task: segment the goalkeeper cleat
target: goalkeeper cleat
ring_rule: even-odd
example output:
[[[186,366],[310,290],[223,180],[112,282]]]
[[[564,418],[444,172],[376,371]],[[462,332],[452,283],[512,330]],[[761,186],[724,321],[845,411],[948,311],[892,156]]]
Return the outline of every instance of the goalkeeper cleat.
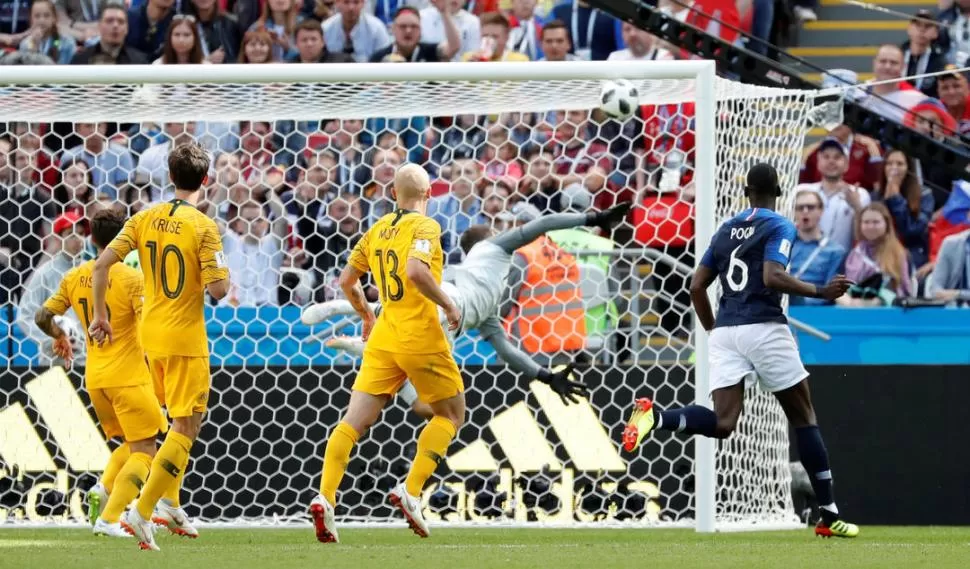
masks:
[[[339,336],[326,340],[325,347],[332,349],[345,351],[356,356],[360,356],[364,353],[365,344],[364,340],[358,336]]]
[[[93,527],[92,533],[97,536],[102,536],[131,539],[132,535],[122,528],[121,524],[117,522],[113,523],[107,522],[100,518],[98,518]]]
[[[120,522],[121,527],[128,533],[134,536],[138,542],[140,549],[146,550],[161,551],[154,541],[154,525],[148,520],[144,520],[136,508],[131,508],[122,518]]]
[[[340,541],[338,535],[335,525],[334,507],[321,495],[317,495],[311,502],[309,510],[314,525],[316,536],[319,542],[324,543],[336,543]]]
[[[858,536],[860,531],[857,525],[840,520],[836,520],[830,524],[820,521],[815,527],[815,535],[825,538],[835,537],[846,538],[854,538]]]
[[[421,511],[421,506],[420,499],[413,497],[409,495],[403,482],[391,490],[389,497],[390,502],[403,514],[413,532],[420,537],[425,538],[429,537],[430,533],[429,529]]]
[[[653,404],[651,400],[647,398],[640,398],[635,401],[634,409],[628,422],[623,432],[622,442],[624,451],[633,452],[640,444],[643,438],[653,429],[655,422],[655,418],[653,410]]]
[[[325,302],[311,305],[302,312],[301,318],[302,324],[311,325],[317,324],[337,315],[352,315],[356,313],[348,300],[333,300]]]
[[[187,515],[181,507],[174,507],[162,499],[157,504],[152,518],[152,522],[158,525],[165,526],[172,534],[184,537],[188,537],[194,539],[198,537],[199,533],[196,528],[192,525]]]
[[[88,509],[87,511],[89,522],[93,527],[99,519],[102,512],[108,501],[108,494],[103,485],[99,482],[88,491],[87,495]]]

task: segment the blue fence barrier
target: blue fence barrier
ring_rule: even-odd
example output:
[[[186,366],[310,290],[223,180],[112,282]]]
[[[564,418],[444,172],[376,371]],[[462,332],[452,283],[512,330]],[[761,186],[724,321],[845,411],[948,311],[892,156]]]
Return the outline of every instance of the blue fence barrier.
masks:
[[[895,308],[847,309],[830,307],[792,307],[791,315],[831,335],[833,340],[826,342],[799,332],[797,336],[805,364],[850,365],[879,365],[912,364],[921,365],[970,364],[970,310],[930,308],[907,310]],[[324,366],[353,363],[354,358],[323,346],[324,339],[340,334],[359,334],[359,326],[339,317],[311,328],[300,323],[298,307],[229,308],[206,308],[212,365]],[[6,339],[0,361],[5,366],[24,366],[37,363],[37,348],[14,324],[15,310],[8,306],[0,319],[0,334]],[[465,365],[493,364],[497,361],[494,350],[473,332],[456,342],[456,360]],[[312,339],[313,334],[324,332],[324,338]]]

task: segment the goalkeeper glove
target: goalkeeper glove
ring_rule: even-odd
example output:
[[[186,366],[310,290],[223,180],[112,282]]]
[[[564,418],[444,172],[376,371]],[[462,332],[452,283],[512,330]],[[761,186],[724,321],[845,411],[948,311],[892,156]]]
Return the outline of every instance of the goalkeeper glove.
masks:
[[[541,369],[537,377],[540,382],[547,384],[561,399],[563,404],[578,403],[579,401],[578,397],[588,397],[588,388],[583,382],[577,381],[573,381],[573,364],[560,366],[552,370]]]

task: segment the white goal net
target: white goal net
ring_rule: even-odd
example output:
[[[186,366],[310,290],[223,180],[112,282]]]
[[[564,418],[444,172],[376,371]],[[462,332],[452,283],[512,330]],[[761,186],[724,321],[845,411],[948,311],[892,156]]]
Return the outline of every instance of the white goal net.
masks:
[[[91,257],[82,222],[104,207],[134,211],[171,196],[164,159],[172,142],[197,140],[213,153],[213,169],[199,207],[219,222],[234,285],[228,299],[207,309],[213,379],[209,411],[185,479],[182,500],[190,515],[211,522],[300,522],[318,485],[324,442],[347,403],[357,360],[323,345],[330,336],[359,334],[355,321],[337,318],[311,329],[299,322],[302,306],[337,295],[334,280],[357,236],[389,208],[394,167],[410,160],[428,169],[449,262],[460,262],[459,237],[472,224],[500,224],[515,202],[528,202],[544,213],[605,208],[623,200],[636,202],[628,219],[592,251],[571,249],[584,274],[605,277],[582,285],[585,321],[568,332],[582,337],[586,348],[570,354],[592,394],[578,405],[565,406],[542,384],[517,378],[474,333],[457,341],[455,354],[467,383],[468,419],[424,494],[429,519],[466,522],[690,524],[706,516],[720,527],[765,528],[790,525],[797,519],[791,505],[788,436],[785,419],[772,397],[750,390],[739,431],[707,456],[687,437],[658,432],[633,455],[620,451],[620,434],[636,396],[650,396],[663,408],[708,400],[695,375],[694,325],[685,286],[695,263],[695,240],[705,245],[716,222],[742,207],[743,174],[754,160],[774,163],[787,189],[794,186],[814,93],[758,88],[712,77],[713,63],[703,62],[596,64],[477,64],[62,67],[48,75],[43,69],[11,68],[0,76],[0,300],[5,334],[0,402],[0,523],[82,521],[84,493],[97,479],[114,444],[100,433],[82,385],[83,357],[67,371],[48,357],[50,345],[33,323],[33,313],[72,264]],[[385,493],[407,470],[421,420],[395,400],[355,451],[339,494],[339,517],[378,522],[391,516]],[[598,108],[602,79],[629,78],[639,89],[641,108],[628,120],[610,120]],[[554,361],[560,327],[538,341],[537,360]],[[716,474],[713,493],[698,481],[705,471]],[[85,315],[67,315],[81,338]]]

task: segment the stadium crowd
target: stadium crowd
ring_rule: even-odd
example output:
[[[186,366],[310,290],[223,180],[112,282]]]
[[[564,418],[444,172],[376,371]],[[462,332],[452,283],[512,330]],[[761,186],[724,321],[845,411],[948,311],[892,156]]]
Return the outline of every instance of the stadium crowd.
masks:
[[[602,242],[575,236],[569,242],[574,248],[652,247],[692,265],[693,104],[644,105],[633,119],[619,123],[593,111],[397,119],[109,124],[7,123],[0,134],[0,303],[19,303],[21,313],[31,315],[65,270],[93,251],[85,242],[86,221],[101,208],[118,207],[134,214],[147,204],[170,198],[166,159],[171,146],[197,140],[213,155],[213,168],[201,208],[219,222],[232,275],[232,291],[224,302],[236,306],[301,304],[333,297],[335,277],[360,233],[392,207],[389,190],[396,166],[408,161],[424,165],[434,181],[429,215],[439,221],[450,263],[462,259],[461,234],[477,224],[499,227],[547,212],[606,207],[621,201],[636,201],[627,226]],[[521,0],[305,0],[135,0],[128,6],[105,0],[0,0],[0,46],[10,51],[1,62],[85,65],[120,64],[323,63],[342,62],[660,60],[688,57],[686,53],[579,1]],[[962,247],[945,246],[945,275],[933,272],[943,238],[969,228],[970,186],[841,125],[806,151],[794,214],[799,231],[791,271],[818,285],[842,269],[858,284],[842,305],[892,304],[894,299],[924,295],[950,301],[970,300]],[[970,131],[970,92],[965,76],[955,73],[928,82],[885,84],[860,93],[877,110],[943,141]],[[882,46],[872,65],[879,80],[943,68],[966,54],[966,35],[950,39],[921,14],[913,18],[903,47]],[[724,18],[763,38],[764,2],[699,1],[676,15],[703,28],[716,24],[701,11],[725,8]],[[683,301],[683,280],[654,266],[668,300]],[[960,2],[940,14],[940,21],[967,21]],[[678,335],[683,314],[662,326]],[[800,15],[812,20],[810,1]],[[736,32],[721,30],[722,36],[736,40]]]

